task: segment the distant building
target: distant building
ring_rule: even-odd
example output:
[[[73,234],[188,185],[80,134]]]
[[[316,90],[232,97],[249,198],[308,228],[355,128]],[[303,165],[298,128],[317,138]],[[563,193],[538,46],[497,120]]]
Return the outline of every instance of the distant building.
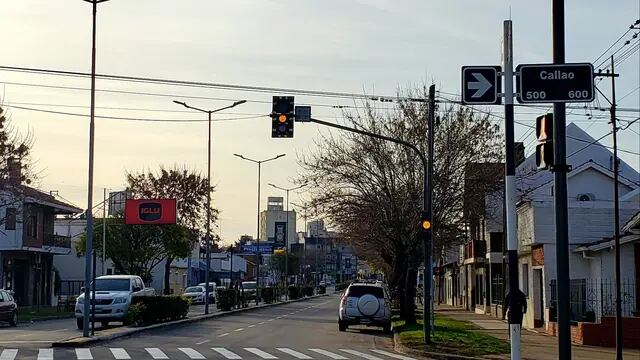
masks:
[[[260,215],[260,241],[273,242],[275,247],[285,247],[285,239],[290,244],[297,243],[296,228],[296,214],[295,210],[285,211],[283,197],[268,197],[267,210],[262,211]]]

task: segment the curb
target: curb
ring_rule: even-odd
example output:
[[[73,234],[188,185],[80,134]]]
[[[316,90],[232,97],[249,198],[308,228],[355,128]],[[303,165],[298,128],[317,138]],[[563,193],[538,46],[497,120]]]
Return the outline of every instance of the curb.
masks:
[[[206,315],[200,315],[195,317],[182,319],[170,322],[160,323],[138,328],[129,328],[116,333],[85,338],[86,337],[75,337],[52,342],[51,347],[68,347],[73,348],[78,347],[82,347],[133,335],[152,330],[180,325],[190,323],[197,322],[229,315],[283,305],[310,300],[313,299],[328,296],[327,294],[322,294],[309,297],[270,304],[266,304],[223,312],[219,312]]]
[[[37,322],[55,320],[67,319],[75,317],[73,313],[66,315],[60,315],[43,317],[35,318],[32,319],[27,321],[18,321],[19,324],[29,324]]]
[[[404,354],[421,358],[425,358],[439,360],[473,360],[502,359],[506,359],[497,355],[489,355],[482,357],[473,357],[467,356],[433,352],[424,351],[412,349],[404,345],[402,345],[399,339],[398,333],[394,331],[393,335],[394,349],[396,352]]]

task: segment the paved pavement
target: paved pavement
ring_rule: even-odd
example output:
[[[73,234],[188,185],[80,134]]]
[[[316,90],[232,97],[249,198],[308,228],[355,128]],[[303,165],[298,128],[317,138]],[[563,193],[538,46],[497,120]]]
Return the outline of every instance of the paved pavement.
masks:
[[[508,336],[507,323],[489,316],[468,311],[458,308],[444,305],[436,308],[437,313],[456,319],[467,321],[473,323],[483,330],[481,331],[502,339],[507,340]],[[522,334],[522,355],[523,359],[558,359],[558,341],[556,337],[523,329]],[[572,356],[574,359],[587,360],[594,360],[615,359],[615,349],[602,347],[588,346],[572,344]],[[629,359],[640,360],[640,350],[628,349],[624,351],[624,358]]]
[[[122,360],[133,359],[215,359],[226,360],[259,359],[263,360],[290,359],[345,360],[349,359],[368,360],[384,360],[391,359],[410,360],[411,358],[394,352],[391,336],[376,328],[351,328],[346,332],[339,332],[336,319],[339,297],[329,296],[275,307],[271,307],[168,328],[154,330],[131,337],[116,340],[93,347],[78,349],[54,349],[34,343],[3,345],[0,360],[29,359],[49,360],[56,359],[76,359],[81,360],[104,359]]]

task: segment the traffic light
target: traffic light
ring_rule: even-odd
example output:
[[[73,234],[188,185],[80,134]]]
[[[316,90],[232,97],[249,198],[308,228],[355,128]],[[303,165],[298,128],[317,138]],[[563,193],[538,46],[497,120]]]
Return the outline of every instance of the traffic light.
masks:
[[[432,224],[430,220],[427,212],[422,212],[421,220],[420,225],[422,230],[424,231],[428,231],[432,226]]]
[[[294,96],[274,96],[273,100],[271,118],[272,116],[272,138],[292,138],[293,136],[295,114],[294,113]]]
[[[536,118],[536,132],[538,143],[536,147],[536,162],[537,168],[543,170],[548,169],[554,165],[553,150],[553,114],[549,113],[544,115],[543,115]]]

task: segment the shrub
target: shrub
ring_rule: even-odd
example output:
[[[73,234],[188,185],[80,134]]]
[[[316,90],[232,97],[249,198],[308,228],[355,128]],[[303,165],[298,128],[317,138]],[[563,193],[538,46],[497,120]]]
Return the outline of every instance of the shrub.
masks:
[[[264,302],[268,304],[270,304],[274,302],[275,298],[275,289],[272,287],[266,287],[261,289],[261,297]]]
[[[288,296],[289,300],[294,300],[299,298],[301,294],[300,290],[301,289],[294,285],[290,285],[288,288]]]
[[[229,311],[234,306],[235,302],[235,289],[222,288],[224,289],[216,289],[216,301],[217,305],[221,310],[225,311]]]
[[[335,290],[338,291],[342,291],[346,289],[351,283],[352,282],[346,281],[348,282],[344,282],[337,284],[336,283]]]
[[[134,297],[131,305],[128,310],[127,317],[128,322],[137,325],[145,325],[176,320],[185,318],[188,312],[189,306],[189,301],[181,296],[154,296]]]
[[[304,289],[304,295],[307,296],[313,296],[314,292],[314,288],[311,286],[306,286],[302,289]]]
[[[318,294],[325,294],[326,292],[326,287],[324,286],[318,286],[317,291]]]

